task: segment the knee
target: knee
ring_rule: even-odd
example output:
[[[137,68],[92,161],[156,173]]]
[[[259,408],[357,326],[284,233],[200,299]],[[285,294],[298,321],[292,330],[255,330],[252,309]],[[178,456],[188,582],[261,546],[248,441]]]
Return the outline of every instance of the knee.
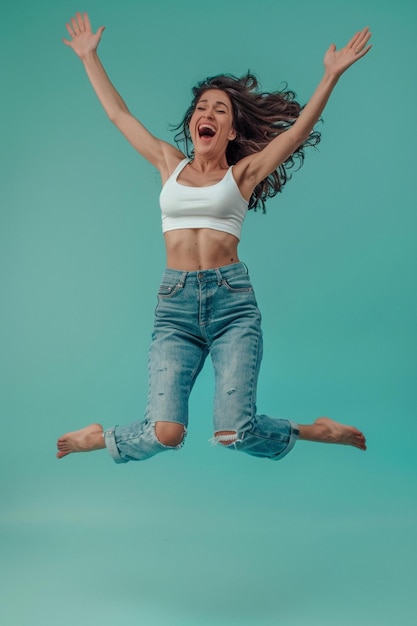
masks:
[[[165,446],[170,447],[177,447],[183,442],[185,434],[185,428],[182,424],[174,422],[168,422],[160,421],[155,423],[155,435],[159,442]]]
[[[231,446],[239,441],[236,431],[217,431],[214,436],[214,442],[226,446]]]

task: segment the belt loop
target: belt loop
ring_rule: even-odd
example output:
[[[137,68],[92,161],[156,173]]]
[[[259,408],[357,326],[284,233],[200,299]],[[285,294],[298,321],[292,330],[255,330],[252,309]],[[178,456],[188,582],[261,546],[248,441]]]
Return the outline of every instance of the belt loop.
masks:
[[[217,283],[219,287],[223,282],[223,278],[221,273],[219,269],[217,268],[215,268],[215,270],[217,277]]]
[[[186,279],[188,272],[186,272],[184,271],[181,275],[181,276],[179,280],[178,285],[182,288],[184,287]]]
[[[246,271],[247,274],[249,274],[249,272],[248,268],[244,262],[243,261],[241,262]]]

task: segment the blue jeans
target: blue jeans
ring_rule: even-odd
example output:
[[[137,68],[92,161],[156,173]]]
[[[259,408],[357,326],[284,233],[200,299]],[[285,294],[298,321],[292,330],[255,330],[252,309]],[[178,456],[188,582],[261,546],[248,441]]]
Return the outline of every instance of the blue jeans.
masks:
[[[188,420],[188,400],[195,381],[204,364],[207,354],[211,354],[215,376],[214,420],[214,443],[220,442],[229,448],[243,451],[255,456],[279,460],[291,450],[299,435],[296,425],[285,419],[278,419],[256,414],[256,388],[262,353],[261,317],[246,267],[242,262],[215,269],[193,272],[166,269],[159,289],[151,347],[149,353],[149,391],[145,419],[126,426],[112,427],[104,432],[106,447],[117,464],[134,460],[144,460],[162,451],[181,447],[183,442],[175,447],[166,446],[158,440],[155,431],[156,421],[181,423],[186,434]],[[225,431],[234,434],[221,434]]]

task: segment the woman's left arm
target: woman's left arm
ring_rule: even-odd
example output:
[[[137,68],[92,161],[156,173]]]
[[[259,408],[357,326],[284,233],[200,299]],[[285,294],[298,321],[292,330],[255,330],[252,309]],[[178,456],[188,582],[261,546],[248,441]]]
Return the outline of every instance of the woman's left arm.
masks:
[[[331,45],[325,54],[324,59],[325,70],[324,75],[308,103],[303,109],[300,115],[292,126],[273,140],[264,149],[257,153],[246,157],[234,167],[234,174],[237,167],[240,171],[241,189],[243,196],[245,191],[251,190],[294,153],[294,152],[309,136],[320,117],[334,88],[342,74],[354,63],[365,56],[372,47],[368,43],[371,36],[370,29],[366,28],[355,34],[345,47],[337,51],[335,44]]]

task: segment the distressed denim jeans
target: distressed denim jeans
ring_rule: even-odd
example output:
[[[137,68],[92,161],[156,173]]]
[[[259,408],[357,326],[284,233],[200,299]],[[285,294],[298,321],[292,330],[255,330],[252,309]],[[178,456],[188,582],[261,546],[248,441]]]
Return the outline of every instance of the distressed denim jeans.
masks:
[[[149,352],[149,390],[145,419],[126,426],[115,426],[104,432],[106,446],[115,462],[122,463],[134,460],[144,460],[162,451],[180,448],[183,444],[173,447],[163,445],[155,435],[155,423],[159,421],[180,423],[187,430],[189,395],[207,356],[211,355],[215,377],[214,416],[214,443],[221,443],[232,450],[240,450],[255,456],[279,460],[292,449],[299,435],[298,427],[290,421],[256,414],[256,396],[257,382],[262,356],[261,316],[246,266],[242,262],[210,270],[191,272],[166,269],[159,289],[152,340]],[[234,434],[218,434],[226,432]]]

